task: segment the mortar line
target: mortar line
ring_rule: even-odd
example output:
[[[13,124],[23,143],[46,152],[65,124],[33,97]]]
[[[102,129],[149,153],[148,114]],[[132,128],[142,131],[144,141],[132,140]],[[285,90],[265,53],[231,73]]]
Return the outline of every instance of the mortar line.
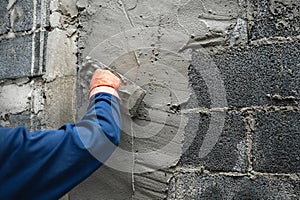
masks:
[[[34,74],[35,59],[35,45],[36,33],[34,32],[32,36],[32,52],[31,67],[31,76],[35,75]]]
[[[33,33],[32,38],[32,53],[31,68],[31,73],[32,77],[34,73],[35,57],[35,43],[36,33],[34,31],[36,28],[36,20],[37,22],[36,16],[36,12],[37,0],[33,0],[33,25],[32,29]],[[0,40],[1,42],[1,37]]]
[[[132,197],[135,193],[135,181],[134,177],[135,167],[135,157],[134,142],[134,136],[135,136],[133,128],[133,123],[131,123],[131,129],[132,145],[132,169],[131,175],[132,181],[132,193],[133,191]]]
[[[300,39],[300,35],[295,36],[281,37],[277,36],[279,37],[272,37],[259,39],[250,41],[250,45],[262,45],[279,44],[284,44],[292,42],[296,40],[299,41]]]
[[[35,99],[34,93],[34,89],[33,87],[30,93],[31,98],[30,105],[30,131],[35,131],[33,130],[33,126],[34,110],[34,100],[35,102],[34,97]],[[31,85],[33,86],[35,81],[33,79],[30,83],[30,85]]]
[[[248,168],[248,172],[252,172],[253,171],[252,154],[253,138],[252,136],[255,130],[255,119],[253,118],[251,113],[246,117],[245,118],[245,122],[244,120],[246,127],[247,132],[246,134],[247,148],[247,152]]]
[[[195,113],[203,113],[207,114],[211,112],[221,112],[234,111],[238,112],[257,111],[277,111],[285,109],[286,110],[295,110],[300,111],[300,107],[295,105],[288,105],[284,106],[259,106],[241,107],[233,107],[215,108],[207,108],[203,107],[186,109],[182,109],[181,112],[182,114]]]
[[[44,36],[45,36],[43,31],[41,31],[40,34],[40,42],[39,57],[39,74],[43,73],[42,72],[43,65],[44,51],[44,43],[45,45],[44,40],[45,39]]]
[[[175,171],[175,175],[182,174],[191,173],[207,175],[220,175],[232,177],[249,177],[253,179],[259,177],[271,179],[280,179],[296,180],[300,180],[300,173],[270,173],[258,172],[254,171],[242,173],[243,172],[217,172],[206,170],[205,170],[202,168],[191,168],[181,167],[177,167]]]
[[[44,36],[45,36],[44,33],[45,19],[46,11],[45,4],[45,0],[41,0],[41,17],[40,15],[41,23],[40,39],[40,43],[39,58],[39,74],[43,73],[42,72],[43,65],[44,51],[44,43],[45,45],[44,40],[45,39]]]
[[[41,28],[36,29],[36,26],[34,30],[25,31],[17,32],[12,33],[14,34],[14,36],[18,37],[16,36],[23,36],[30,35],[34,33],[36,33],[42,30],[41,29]],[[6,33],[8,34],[4,34],[0,35],[0,41],[4,40],[9,39],[11,38],[11,34],[10,36],[11,33]]]

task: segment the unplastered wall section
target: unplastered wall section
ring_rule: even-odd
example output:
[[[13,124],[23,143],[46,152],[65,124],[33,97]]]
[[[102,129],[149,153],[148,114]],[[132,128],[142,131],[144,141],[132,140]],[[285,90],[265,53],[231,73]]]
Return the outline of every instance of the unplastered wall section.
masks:
[[[0,102],[1,106],[0,111],[0,125],[7,127],[25,126],[32,131],[43,129],[56,129],[65,123],[73,123],[73,101],[76,70],[76,47],[77,9],[69,6],[68,2],[41,0],[24,0],[20,1],[10,0],[4,0],[0,6]]]

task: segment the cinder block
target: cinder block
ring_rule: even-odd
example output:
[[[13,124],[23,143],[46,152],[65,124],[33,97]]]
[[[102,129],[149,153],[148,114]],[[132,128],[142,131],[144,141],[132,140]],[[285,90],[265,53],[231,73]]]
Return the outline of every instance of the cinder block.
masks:
[[[212,118],[213,117],[204,114],[200,114],[200,119],[198,122],[194,121],[195,117],[191,118],[185,130],[186,134],[185,144],[192,143],[188,149],[183,155],[180,162],[180,166],[189,167],[197,167],[202,166],[206,169],[212,171],[229,171],[246,172],[248,163],[247,158],[246,133],[245,125],[243,121],[243,117],[237,113],[227,113],[225,119],[225,125],[221,133],[216,133],[217,127],[222,125],[212,121],[213,132],[210,136],[208,131]],[[209,139],[213,138],[217,138],[215,146],[212,146],[212,150],[210,152],[206,157],[202,158],[199,157],[200,150],[203,145],[205,145],[204,142],[209,144],[208,138]],[[191,138],[190,132],[194,130],[193,129],[199,129],[195,138]],[[218,115],[225,115],[225,113],[221,113]],[[199,126],[196,128],[195,126],[196,123]]]
[[[3,1],[5,2],[1,2],[0,7],[0,34],[3,34],[8,32],[9,28],[9,16],[7,10],[7,3],[8,5],[7,1]]]
[[[30,35],[19,36],[13,39],[5,40],[0,42],[0,57],[1,55],[0,64],[0,79],[5,79],[25,77],[29,77],[33,76],[42,75],[45,71],[44,67],[45,63],[40,63],[40,33],[38,32],[34,38],[35,43],[32,42],[34,36]],[[32,60],[32,45],[34,45],[34,54],[35,58]],[[45,41],[47,38],[47,32],[42,32],[45,36]],[[46,53],[45,50],[42,61],[44,62]],[[32,70],[32,62],[34,59],[34,65]]]
[[[219,199],[237,199],[241,200],[252,199],[298,199],[300,190],[299,185],[299,181],[273,180],[275,179],[259,178],[253,180],[247,177],[232,177],[216,175],[204,175],[193,173],[187,173],[183,174],[180,174],[176,177],[174,186],[176,192],[174,197],[174,193],[169,199],[198,199],[204,200]]]
[[[30,114],[28,113],[24,113],[20,114],[10,115],[9,118],[10,124],[12,128],[17,128],[15,127],[21,126],[25,127],[29,129],[31,125]]]
[[[252,4],[253,14],[252,12],[253,22],[251,32],[251,39],[253,40],[260,39],[266,37],[283,36],[281,37],[294,36],[299,35],[300,27],[300,4],[298,0],[293,0],[289,1],[281,0],[274,1],[268,0],[254,0]]]
[[[300,128],[299,124],[300,120],[300,112],[292,111],[275,111],[273,112],[260,112],[255,115],[256,124],[255,128],[255,132],[253,135],[253,167],[255,171],[263,172],[276,173],[300,173]]]
[[[10,127],[13,128],[15,128],[19,126],[22,126],[26,128],[30,131],[36,131],[41,130],[41,121],[37,115],[31,116],[32,115],[28,112],[25,112],[21,114],[17,114],[11,115],[9,117]]]
[[[300,72],[299,67],[300,59],[299,55],[300,51],[300,43],[298,42],[283,44],[273,44],[258,46],[253,46],[234,49],[222,54],[211,56],[210,61],[216,64],[223,80],[226,92],[228,106],[233,107],[243,107],[269,105],[297,105],[300,101]],[[209,107],[212,99],[208,91],[208,89],[199,72],[209,65],[203,62],[203,55],[198,53],[193,55],[193,62],[191,68],[194,72],[190,76],[192,86],[198,99],[198,106],[205,107]]]
[[[32,50],[32,37],[31,35],[27,35],[25,36],[19,37],[1,42],[0,45],[0,52],[1,56],[0,63],[1,68],[0,69],[0,79],[8,78],[12,78],[28,76],[31,74]]]

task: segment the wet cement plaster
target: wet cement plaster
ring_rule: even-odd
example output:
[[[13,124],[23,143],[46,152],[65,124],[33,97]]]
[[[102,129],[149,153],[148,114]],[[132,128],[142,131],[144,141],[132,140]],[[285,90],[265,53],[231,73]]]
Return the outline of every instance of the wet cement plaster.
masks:
[[[247,40],[247,28],[240,13],[243,9],[237,1],[181,0],[170,1],[146,0],[121,0],[117,1],[99,0],[88,1],[81,0],[76,3],[81,12],[79,42],[81,68],[77,84],[76,106],[78,111],[77,118],[81,117],[86,106],[84,102],[88,88],[88,81],[83,81],[80,77],[91,76],[92,70],[84,68],[85,58],[88,56],[103,64],[115,69],[147,92],[134,117],[122,111],[122,137],[120,146],[102,168],[69,194],[71,199],[162,199],[166,198],[169,182],[172,176],[172,169],[176,166],[185,150],[184,135],[189,116],[181,111],[182,106],[194,100],[193,90],[189,86],[188,70],[191,63],[191,49],[195,47],[207,46],[213,49],[221,48],[220,45],[233,45]],[[191,135],[196,134],[197,128],[189,133]]]

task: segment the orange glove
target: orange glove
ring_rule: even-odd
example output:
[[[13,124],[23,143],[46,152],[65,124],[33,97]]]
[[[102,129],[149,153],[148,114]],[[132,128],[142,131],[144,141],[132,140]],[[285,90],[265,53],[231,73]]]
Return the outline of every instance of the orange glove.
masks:
[[[101,70],[97,69],[94,74],[91,81],[90,86],[89,99],[94,95],[102,92],[105,93],[111,94],[119,98],[118,93],[118,89],[120,85],[121,81],[120,78],[113,74],[111,71],[107,70]]]

